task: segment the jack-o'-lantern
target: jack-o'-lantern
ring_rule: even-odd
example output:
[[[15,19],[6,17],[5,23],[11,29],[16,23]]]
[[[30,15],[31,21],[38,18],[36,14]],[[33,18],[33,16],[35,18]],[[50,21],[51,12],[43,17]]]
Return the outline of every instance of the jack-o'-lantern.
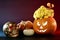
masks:
[[[54,33],[55,32],[57,28],[57,24],[55,19],[53,18],[54,16],[54,10],[52,9],[50,9],[54,7],[54,5],[50,3],[47,3],[47,5],[48,7],[51,6],[49,7],[51,8],[47,8],[44,6],[43,5],[35,11],[33,16],[34,18],[33,28],[37,34],[47,34]]]
[[[34,29],[36,33],[41,34],[54,33],[56,30],[57,26],[56,22],[54,18],[50,17],[51,18],[46,18],[39,20],[41,19],[34,20],[33,29]]]

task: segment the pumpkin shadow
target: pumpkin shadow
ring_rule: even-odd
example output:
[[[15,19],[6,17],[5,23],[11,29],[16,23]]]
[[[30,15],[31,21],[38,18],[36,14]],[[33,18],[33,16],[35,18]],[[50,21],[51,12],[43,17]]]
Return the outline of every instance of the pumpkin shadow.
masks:
[[[46,38],[50,37],[48,38],[53,37],[55,36],[52,34],[34,34],[34,37],[48,37]]]

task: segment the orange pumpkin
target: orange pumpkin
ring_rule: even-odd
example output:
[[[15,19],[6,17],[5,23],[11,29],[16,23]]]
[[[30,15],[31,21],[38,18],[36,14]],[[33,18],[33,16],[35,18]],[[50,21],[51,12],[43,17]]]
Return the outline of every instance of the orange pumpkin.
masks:
[[[25,27],[27,28],[25,29],[29,29],[33,28],[33,23],[30,21],[26,21]]]
[[[22,21],[16,25],[20,28],[20,30],[28,29],[32,29],[33,27],[33,23],[32,22],[28,20],[29,21]]]
[[[55,32],[57,28],[57,24],[54,18],[53,17],[49,17],[49,18],[38,19],[34,20],[33,27],[34,31],[38,34],[47,34],[54,33]]]

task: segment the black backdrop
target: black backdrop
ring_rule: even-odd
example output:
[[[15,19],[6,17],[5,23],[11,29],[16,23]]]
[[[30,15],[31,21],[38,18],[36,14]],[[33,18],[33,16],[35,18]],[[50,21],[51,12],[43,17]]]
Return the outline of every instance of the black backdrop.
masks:
[[[59,0],[0,0],[0,30],[2,30],[3,24],[8,21],[12,21],[18,23],[22,20],[29,20],[33,22],[34,19],[33,16],[34,11],[42,5],[45,5],[45,7],[47,2],[51,2],[51,3],[55,4],[55,9],[54,7],[55,12],[55,16],[53,17],[56,19],[58,26],[58,30],[60,27],[59,28],[60,24],[60,11],[59,13],[60,9],[59,11],[60,7]]]

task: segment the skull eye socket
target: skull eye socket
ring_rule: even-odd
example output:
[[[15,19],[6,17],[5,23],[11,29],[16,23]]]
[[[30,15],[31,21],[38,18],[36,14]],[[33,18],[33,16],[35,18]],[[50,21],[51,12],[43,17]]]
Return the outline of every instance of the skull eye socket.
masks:
[[[47,21],[43,23],[43,26],[46,26],[48,22]]]
[[[41,23],[37,22],[37,25],[40,26],[40,24]]]

